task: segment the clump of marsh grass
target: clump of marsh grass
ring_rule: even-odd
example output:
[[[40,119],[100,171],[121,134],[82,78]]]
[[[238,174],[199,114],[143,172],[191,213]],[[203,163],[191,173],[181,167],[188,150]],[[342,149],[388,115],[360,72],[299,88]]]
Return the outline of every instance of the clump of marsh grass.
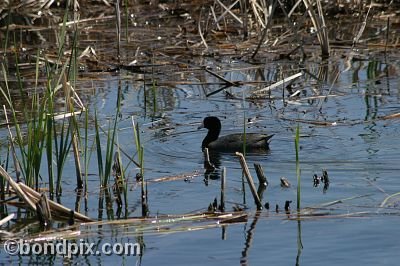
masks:
[[[75,28],[72,47],[72,52],[68,63],[61,63],[61,58],[65,55],[66,23],[68,16],[68,10],[66,7],[63,23],[57,37],[59,45],[58,50],[58,57],[56,61],[50,62],[40,57],[38,51],[36,56],[35,75],[35,85],[31,105],[25,105],[22,111],[23,117],[17,119],[17,111],[13,103],[8,82],[9,73],[7,72],[8,68],[2,62],[2,71],[4,78],[4,86],[0,88],[1,93],[6,100],[7,108],[12,115],[11,125],[15,128],[15,140],[10,133],[10,142],[18,145],[18,152],[13,148],[15,170],[17,170],[17,180],[21,179],[18,172],[28,186],[38,189],[40,181],[43,181],[42,161],[47,161],[47,172],[50,195],[62,193],[61,185],[63,169],[71,148],[73,148],[76,167],[77,183],[77,188],[81,189],[83,185],[81,173],[79,148],[78,143],[79,133],[75,115],[85,109],[73,87],[76,85],[78,32]],[[18,50],[15,50],[15,74],[17,78],[17,85],[22,98],[24,88],[18,62],[19,57]],[[39,93],[39,65],[44,65],[44,70],[46,77],[44,94]],[[65,111],[58,115],[54,104],[63,91],[65,99]],[[74,103],[79,103],[79,111],[74,110]],[[6,49],[9,42],[8,38],[4,43]],[[14,36],[14,44],[17,45]],[[7,39],[9,34],[7,29]],[[21,128],[25,129],[23,133]]]

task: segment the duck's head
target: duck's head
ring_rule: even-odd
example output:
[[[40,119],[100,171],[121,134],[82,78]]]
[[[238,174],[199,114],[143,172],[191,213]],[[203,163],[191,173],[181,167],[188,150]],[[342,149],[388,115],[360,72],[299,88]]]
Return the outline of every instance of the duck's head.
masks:
[[[217,140],[221,130],[221,123],[219,119],[219,118],[211,116],[204,118],[202,125],[197,129],[205,128],[208,129],[208,133],[206,137],[204,139],[202,143],[202,149],[203,149],[211,142]]]
[[[200,128],[205,128],[212,131],[217,132],[219,133],[221,129],[221,123],[218,117],[211,116],[209,117],[204,118],[202,125],[201,124]]]

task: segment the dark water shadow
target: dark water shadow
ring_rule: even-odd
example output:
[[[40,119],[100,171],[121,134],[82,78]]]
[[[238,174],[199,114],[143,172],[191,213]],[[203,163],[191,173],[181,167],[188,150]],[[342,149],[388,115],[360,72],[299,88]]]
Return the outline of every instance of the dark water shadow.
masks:
[[[260,211],[257,211],[254,218],[252,223],[251,223],[249,228],[246,232],[246,237],[244,245],[244,248],[241,254],[242,255],[240,259],[240,265],[248,265],[248,261],[247,260],[249,251],[252,245],[253,238],[255,229],[258,221],[260,217],[261,213]]]
[[[210,163],[215,167],[213,168],[208,167],[209,164],[205,159],[203,165],[205,169],[204,179],[207,185],[207,181],[211,179],[212,180],[218,180],[221,176],[221,171],[224,166],[221,162],[223,158],[229,158],[230,161],[234,161],[237,160],[239,164],[239,162],[234,152],[209,151],[209,155]],[[265,157],[263,156],[267,156],[272,152],[269,150],[265,150],[261,149],[259,150],[254,150],[246,154],[245,158],[249,158],[252,161],[257,161],[257,158],[264,161]]]

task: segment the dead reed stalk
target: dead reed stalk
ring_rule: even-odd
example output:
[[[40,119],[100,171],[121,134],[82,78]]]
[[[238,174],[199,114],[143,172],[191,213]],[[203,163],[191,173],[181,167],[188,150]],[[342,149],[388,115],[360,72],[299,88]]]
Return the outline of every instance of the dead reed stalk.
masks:
[[[254,199],[257,206],[257,209],[260,210],[262,209],[262,204],[260,199],[257,193],[256,187],[255,187],[253,179],[251,175],[245,159],[242,153],[236,152],[235,154],[239,157],[240,163],[245,175],[251,191]]]

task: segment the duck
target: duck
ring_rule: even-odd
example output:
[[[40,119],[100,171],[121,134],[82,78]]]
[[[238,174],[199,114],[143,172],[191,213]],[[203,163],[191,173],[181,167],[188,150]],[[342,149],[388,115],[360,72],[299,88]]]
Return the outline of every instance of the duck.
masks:
[[[214,116],[209,116],[204,118],[202,125],[197,129],[205,128],[209,130],[205,138],[203,139],[201,147],[204,152],[205,147],[213,151],[226,152],[239,151],[243,151],[243,141],[245,136],[246,146],[246,151],[252,151],[269,150],[269,143],[271,139],[274,135],[263,134],[259,133],[245,133],[247,134],[239,133],[231,134],[223,136],[220,136],[221,126],[221,122],[219,118]]]

